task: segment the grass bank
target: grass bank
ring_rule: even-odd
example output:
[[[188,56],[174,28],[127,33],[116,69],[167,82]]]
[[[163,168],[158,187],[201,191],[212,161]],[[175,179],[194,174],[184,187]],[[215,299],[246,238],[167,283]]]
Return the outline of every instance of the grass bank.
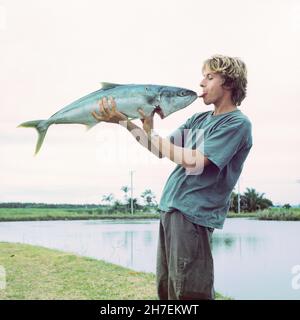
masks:
[[[23,221],[56,220],[78,220],[101,219],[159,219],[159,213],[148,213],[140,211],[133,214],[129,213],[112,212],[108,213],[102,210],[96,209],[69,209],[47,208],[0,208],[0,221]],[[229,218],[255,218],[261,220],[272,220],[295,221],[300,221],[300,208],[292,208],[288,209],[280,208],[272,208],[255,212],[243,212],[239,214],[230,211],[227,216]]]
[[[300,221],[300,208],[291,208],[287,209],[283,208],[272,208],[270,209],[263,210],[261,211],[257,211],[257,219],[262,220],[269,220],[288,221]]]
[[[0,221],[24,221],[47,220],[77,220],[100,219],[152,219],[159,218],[159,214],[138,212],[133,215],[130,213],[121,213],[117,212],[111,213],[107,213],[99,211],[96,209],[89,210],[81,209],[75,209],[37,208],[0,208]]]
[[[95,299],[100,300],[114,299],[119,300],[137,300],[141,299],[150,300],[156,300],[155,275],[151,273],[138,272],[109,263],[59,251],[35,246],[21,244],[3,243],[0,242],[0,266],[4,267],[6,272],[6,289],[0,289],[0,300],[9,299],[24,300],[53,299],[62,300],[66,299],[77,300]],[[217,299],[224,299],[221,295],[217,294]]]
[[[98,299],[102,300],[111,299],[156,299],[155,284],[155,276],[152,274],[137,272],[108,263],[67,253],[34,246],[20,244],[0,243],[0,264],[6,269],[6,289],[0,291],[0,299],[79,299]]]
[[[46,208],[0,208],[0,221],[23,221],[56,220],[78,220],[101,219],[159,219],[159,213],[136,212],[132,215],[131,213],[122,213],[118,212],[108,213],[95,209],[85,210],[87,209],[68,209]],[[233,212],[228,212],[228,218],[251,217],[257,217],[256,213],[245,213],[237,214]]]
[[[232,212],[228,212],[227,217],[228,218],[256,218],[257,216],[256,212],[246,212],[238,213]]]

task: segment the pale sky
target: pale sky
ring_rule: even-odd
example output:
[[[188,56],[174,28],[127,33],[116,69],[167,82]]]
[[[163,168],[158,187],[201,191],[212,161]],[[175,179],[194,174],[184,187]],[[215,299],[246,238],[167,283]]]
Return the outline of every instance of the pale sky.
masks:
[[[0,142],[0,202],[99,203],[103,194],[114,193],[117,198],[122,197],[121,186],[130,184],[130,170],[134,170],[134,196],[139,196],[144,189],[151,188],[159,199],[164,185],[175,164],[166,159],[158,160],[145,149],[139,146],[125,129],[112,124],[100,124],[87,132],[82,125],[56,125],[49,128],[43,147],[37,157],[33,156],[37,135],[34,129],[16,128],[21,122],[38,119],[46,119],[67,104],[99,88],[99,82],[164,84],[184,87],[200,92],[199,85],[202,78],[201,70],[203,61],[215,53],[241,57],[248,66],[248,95],[239,108],[251,119],[253,129],[253,147],[245,163],[240,182],[241,192],[247,187],[254,188],[275,203],[300,204],[300,137],[299,133],[300,101],[300,2],[296,0],[227,1],[173,0],[122,0],[104,1],[30,0],[26,1],[0,0],[0,105],[1,111]],[[164,135],[170,133],[196,112],[213,110],[213,106],[206,106],[198,98],[192,105],[162,120],[155,116],[155,130]]]

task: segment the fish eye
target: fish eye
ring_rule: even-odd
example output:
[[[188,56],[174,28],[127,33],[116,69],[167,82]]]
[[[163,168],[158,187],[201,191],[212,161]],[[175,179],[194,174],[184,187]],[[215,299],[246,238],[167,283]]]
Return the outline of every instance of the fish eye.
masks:
[[[186,91],[183,90],[179,92],[179,96],[183,96],[181,97],[186,96]]]

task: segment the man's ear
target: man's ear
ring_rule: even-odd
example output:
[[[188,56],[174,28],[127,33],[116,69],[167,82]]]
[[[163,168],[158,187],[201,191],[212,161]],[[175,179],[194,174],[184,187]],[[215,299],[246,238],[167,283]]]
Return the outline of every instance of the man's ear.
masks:
[[[222,87],[226,90],[232,91],[230,90],[232,90],[232,86],[228,85],[223,85]]]
[[[226,90],[232,90],[233,88],[233,83],[229,81],[226,82],[226,79],[222,77],[222,82],[221,86]]]

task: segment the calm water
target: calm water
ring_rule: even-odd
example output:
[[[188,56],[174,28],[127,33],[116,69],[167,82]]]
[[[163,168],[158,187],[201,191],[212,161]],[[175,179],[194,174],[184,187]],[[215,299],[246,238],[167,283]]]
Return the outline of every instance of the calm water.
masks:
[[[300,299],[300,289],[293,289],[292,282],[296,274],[291,273],[293,266],[300,265],[300,222],[266,221],[261,221],[246,219],[227,219],[223,230],[214,230],[213,251],[215,266],[215,290],[237,299]],[[90,220],[88,221],[55,221],[33,222],[0,222],[0,241],[18,242],[43,246],[58,249],[108,261],[140,271],[155,272],[157,238],[158,234],[158,220],[116,221]]]

